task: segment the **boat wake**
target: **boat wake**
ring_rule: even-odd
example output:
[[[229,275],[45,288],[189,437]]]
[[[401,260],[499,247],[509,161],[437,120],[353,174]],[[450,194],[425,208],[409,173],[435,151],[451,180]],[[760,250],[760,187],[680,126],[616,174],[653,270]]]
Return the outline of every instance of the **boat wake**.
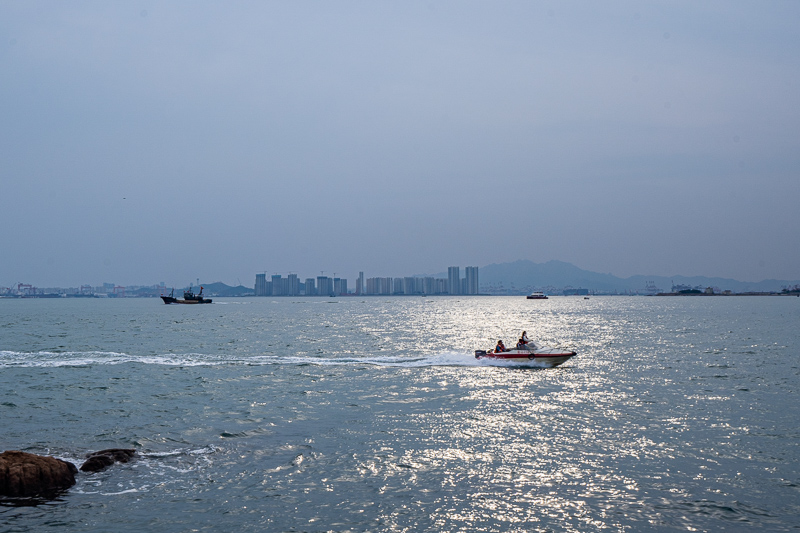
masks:
[[[431,355],[357,356],[350,355],[310,356],[301,355],[291,356],[259,355],[240,357],[233,355],[213,355],[196,353],[149,355],[135,355],[122,353],[97,351],[75,352],[32,352],[0,351],[0,368],[25,368],[38,367],[42,368],[75,367],[102,365],[137,364],[187,367],[206,366],[251,366],[282,365],[347,366],[364,365],[411,368],[449,366],[490,367],[520,366],[521,365],[500,360],[476,359],[473,355],[451,351]],[[528,366],[535,367],[542,366],[531,362]]]

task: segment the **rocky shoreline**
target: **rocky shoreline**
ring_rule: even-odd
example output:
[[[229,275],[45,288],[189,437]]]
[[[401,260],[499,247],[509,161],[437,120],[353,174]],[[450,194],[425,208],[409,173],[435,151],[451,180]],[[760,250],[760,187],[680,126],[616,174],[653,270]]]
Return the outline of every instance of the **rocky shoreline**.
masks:
[[[0,452],[0,497],[11,498],[36,498],[53,499],[77,483],[75,477],[80,472],[91,473],[100,471],[116,463],[127,463],[135,457],[136,453],[135,449],[122,449],[114,448],[90,453],[86,455],[86,460],[79,469],[72,463],[52,457],[33,454],[16,450]]]

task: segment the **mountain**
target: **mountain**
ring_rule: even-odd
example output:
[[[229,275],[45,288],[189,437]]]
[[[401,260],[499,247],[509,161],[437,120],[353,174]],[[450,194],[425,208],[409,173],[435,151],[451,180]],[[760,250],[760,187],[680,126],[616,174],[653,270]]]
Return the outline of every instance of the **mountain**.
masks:
[[[246,287],[241,285],[237,286],[229,286],[221,282],[216,282],[214,283],[202,284],[204,291],[204,296],[232,297],[249,296],[254,296],[254,289],[250,287]]]
[[[553,293],[560,292],[565,288],[583,288],[595,293],[634,293],[647,294],[647,285],[651,283],[664,292],[669,292],[673,285],[685,285],[691,287],[709,287],[736,292],[778,292],[785,287],[797,285],[800,281],[778,280],[765,280],[758,282],[746,282],[725,278],[675,276],[673,277],[636,275],[626,278],[584,270],[569,263],[558,261],[549,261],[545,263],[537,263],[527,260],[520,260],[511,263],[491,264],[480,268],[480,280],[481,290],[491,293],[512,293],[521,294],[537,289]]]
[[[536,263],[526,260],[520,260],[512,263],[492,264],[481,268],[479,275],[481,285],[497,286],[502,285],[507,288],[513,287],[527,292],[527,288],[555,288],[562,289],[566,287],[583,288],[603,292],[612,292],[619,290],[622,280],[610,274],[601,274],[581,269],[569,263],[558,261],[551,261],[544,263]]]

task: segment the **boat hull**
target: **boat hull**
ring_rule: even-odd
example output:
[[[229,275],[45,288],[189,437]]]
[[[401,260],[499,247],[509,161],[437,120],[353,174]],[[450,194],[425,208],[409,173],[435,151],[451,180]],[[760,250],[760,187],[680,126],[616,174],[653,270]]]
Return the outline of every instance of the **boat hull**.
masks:
[[[492,351],[476,350],[475,355],[476,359],[496,361],[506,363],[522,366],[538,366],[550,368],[558,366],[562,364],[577,354],[575,351],[566,351],[554,349],[548,349],[532,351],[515,349],[505,352],[495,353]]]
[[[212,299],[206,299],[204,298],[200,300],[194,299],[183,299],[183,300],[168,296],[161,296],[161,298],[165,304],[203,304],[212,303]]]

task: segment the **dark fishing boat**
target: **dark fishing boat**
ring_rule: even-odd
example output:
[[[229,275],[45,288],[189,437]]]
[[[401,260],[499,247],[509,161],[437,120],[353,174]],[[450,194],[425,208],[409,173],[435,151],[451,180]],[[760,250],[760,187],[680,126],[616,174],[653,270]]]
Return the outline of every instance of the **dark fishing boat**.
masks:
[[[176,303],[178,302],[177,298],[174,297],[174,288],[173,288],[169,296],[160,295],[162,296],[160,296],[164,303],[167,304]]]
[[[173,288],[169,296],[161,296],[161,298],[165,304],[201,304],[212,303],[212,299],[204,298],[202,294],[203,288],[201,285],[200,291],[196,296],[191,289],[184,291],[184,299],[179,299],[174,297],[174,290]]]

